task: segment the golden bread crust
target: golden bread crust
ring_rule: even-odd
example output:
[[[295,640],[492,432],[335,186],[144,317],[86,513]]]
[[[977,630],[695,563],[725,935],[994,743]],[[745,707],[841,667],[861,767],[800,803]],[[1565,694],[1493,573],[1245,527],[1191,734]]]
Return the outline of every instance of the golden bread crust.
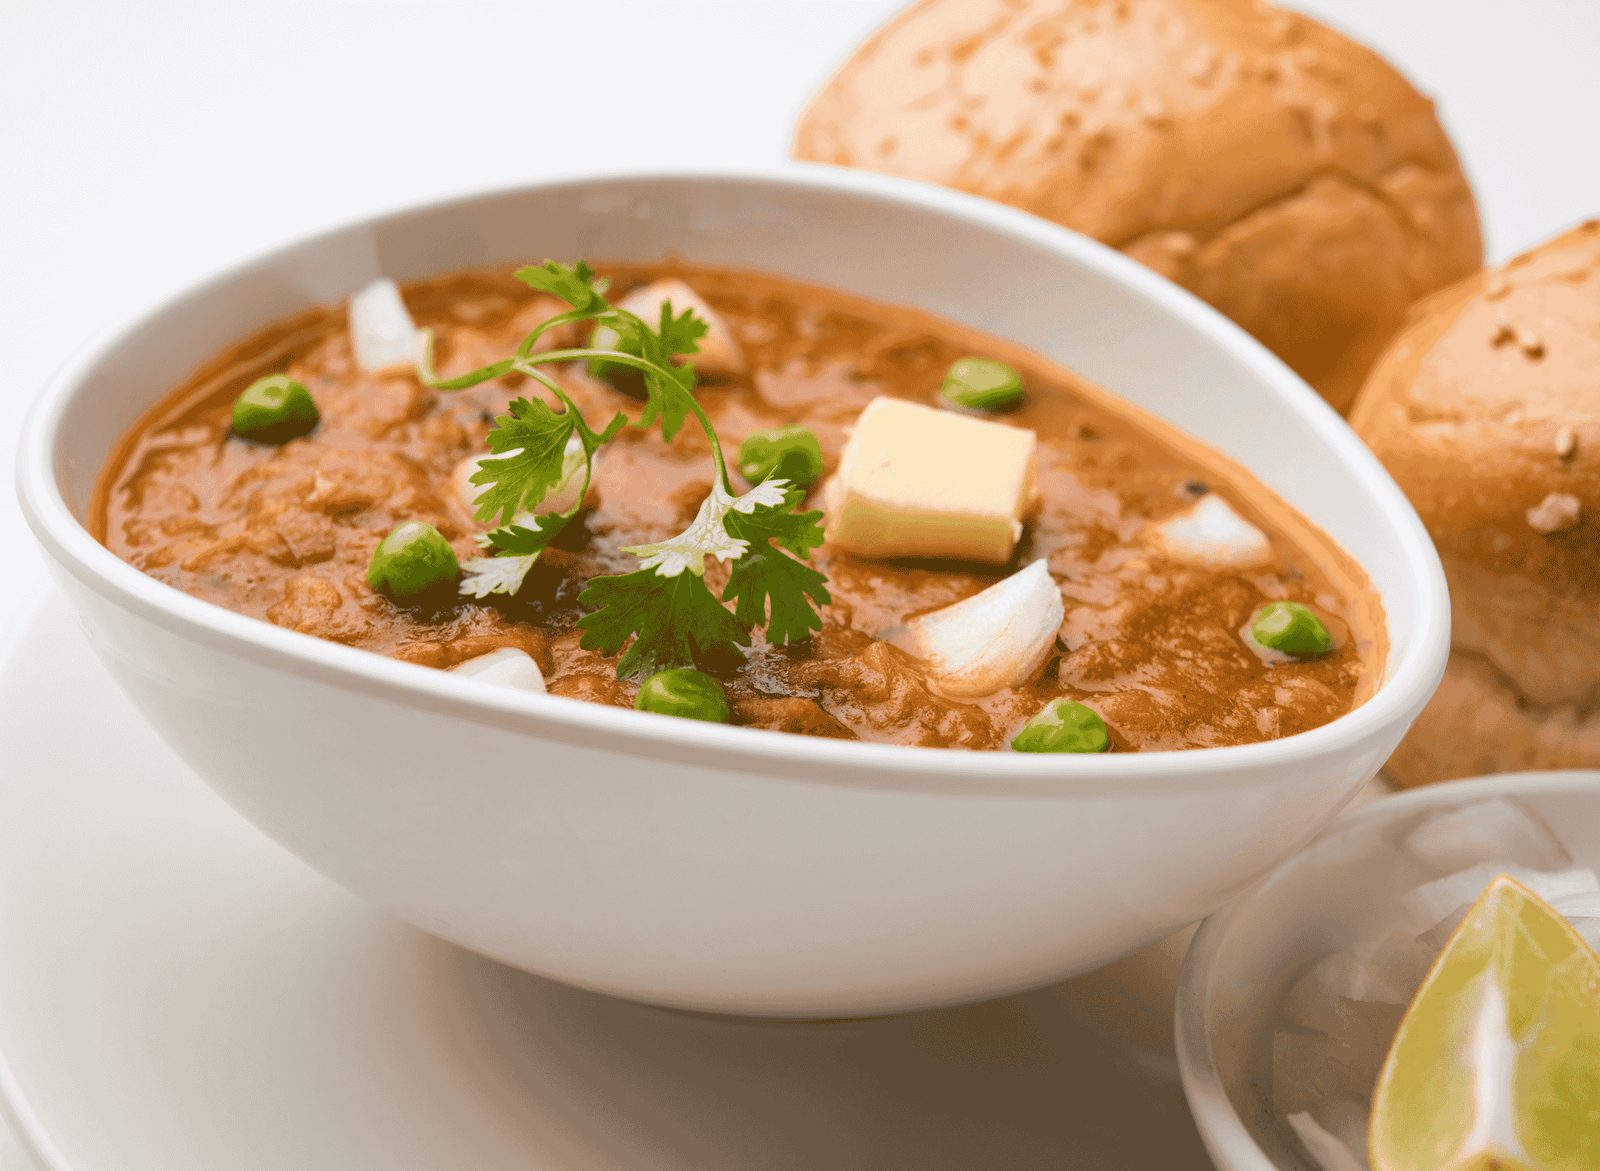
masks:
[[[893,19],[857,51],[816,96],[798,126],[794,155],[928,180],[1015,205],[1112,245],[1199,294],[1270,346],[1339,409],[1347,408],[1368,368],[1415,299],[1478,268],[1482,255],[1475,203],[1431,103],[1376,54],[1315,21],[1249,0],[1115,0],[1061,4],[1034,0],[924,0]]]
[[[1374,369],[1351,414],[1351,424],[1384,463],[1413,503],[1439,550],[1451,590],[1454,650],[1450,675],[1390,766],[1409,784],[1488,771],[1478,765],[1494,761],[1497,768],[1600,767],[1600,288],[1600,221],[1590,221],[1493,270],[1475,275],[1422,301]]]

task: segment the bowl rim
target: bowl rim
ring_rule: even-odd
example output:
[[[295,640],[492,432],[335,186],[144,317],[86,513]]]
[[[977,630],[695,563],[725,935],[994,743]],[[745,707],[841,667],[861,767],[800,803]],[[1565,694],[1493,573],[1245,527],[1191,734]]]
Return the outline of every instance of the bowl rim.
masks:
[[[1212,986],[1234,929],[1249,918],[1265,892],[1300,863],[1302,851],[1292,855],[1204,921],[1189,947],[1180,971],[1175,1001],[1174,1041],[1183,1089],[1203,1140],[1222,1171],[1284,1171],[1262,1151],[1240,1118],[1217,1069],[1211,1023]],[[1460,804],[1497,797],[1600,792],[1600,769],[1567,769],[1494,774],[1427,785],[1386,796],[1359,811],[1335,820],[1323,833],[1342,835],[1381,827],[1428,806]]]
[[[1308,761],[1372,748],[1415,718],[1442,676],[1449,640],[1449,602],[1442,566],[1421,521],[1388,473],[1335,412],[1290,369],[1234,323],[1177,285],[1103,244],[1039,217],[996,202],[924,182],[825,164],[788,162],[760,167],[626,168],[479,186],[353,216],[254,253],[158,299],[98,333],[60,367],[36,397],[22,426],[15,480],[22,511],[33,533],[60,568],[107,601],[174,634],[313,681],[490,726],[651,760],[669,760],[822,784],[993,794],[1004,792],[1034,795],[1124,792],[1133,780],[1146,792],[1216,790]],[[1085,757],[953,750],[843,741],[673,718],[494,686],[290,631],[190,596],[143,574],[98,543],[70,510],[54,475],[52,452],[76,392],[125,342],[172,311],[291,253],[316,247],[340,235],[425,213],[538,191],[649,183],[761,185],[861,197],[966,222],[1055,254],[1125,287],[1208,338],[1298,413],[1311,416],[1338,458],[1364,485],[1397,539],[1417,599],[1416,620],[1398,666],[1363,705],[1321,727],[1278,740],[1228,747]]]

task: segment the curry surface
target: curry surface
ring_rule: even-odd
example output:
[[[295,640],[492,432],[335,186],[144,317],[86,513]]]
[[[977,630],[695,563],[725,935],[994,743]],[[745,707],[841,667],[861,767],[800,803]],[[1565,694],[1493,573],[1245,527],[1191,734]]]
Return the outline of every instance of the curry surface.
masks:
[[[606,265],[614,297],[667,274],[683,278],[725,317],[749,364],[749,375],[697,391],[731,459],[747,433],[799,421],[817,432],[831,473],[855,415],[879,393],[931,404],[945,370],[962,355],[998,356],[1023,372],[1025,404],[998,420],[1038,433],[1040,504],[1009,567],[882,561],[823,547],[812,556],[832,594],[821,632],[804,645],[772,649],[759,638],[745,659],[704,665],[726,683],[736,723],[791,732],[948,748],[999,749],[1052,697],[1086,701],[1106,718],[1115,750],[1179,749],[1263,741],[1328,723],[1371,694],[1384,659],[1382,611],[1356,565],[1240,467],[1034,355],[939,319],[764,275],[701,268]],[[638,684],[616,678],[615,661],[579,647],[579,596],[589,578],[636,567],[620,547],[659,540],[682,530],[712,486],[708,442],[691,421],[670,446],[657,433],[626,428],[601,454],[584,512],[539,559],[518,596],[416,609],[398,606],[366,585],[366,564],[380,537],[408,518],[432,522],[462,557],[479,555],[470,508],[449,487],[457,462],[486,449],[485,435],[510,398],[538,390],[518,374],[463,392],[432,392],[407,372],[364,373],[354,365],[343,309],[315,309],[265,329],[222,354],[144,416],[102,473],[90,519],[108,548],[152,577],[213,603],[290,629],[441,669],[502,646],[522,647],[538,662],[553,695],[631,707]],[[916,663],[874,636],[908,617],[967,597],[1039,557],[1047,558],[1067,608],[1057,650],[1036,682],[968,703],[936,696]],[[566,307],[495,271],[411,283],[403,291],[414,320],[437,331],[439,370],[448,378],[506,356],[535,324]],[[1141,541],[1148,522],[1182,511],[1213,490],[1270,535],[1276,561],[1263,569],[1221,572],[1173,563]],[[247,442],[229,433],[231,400],[257,376],[285,370],[307,385],[322,414],[312,434],[276,447]],[[1277,598],[1314,605],[1336,638],[1336,649],[1322,660],[1267,666],[1239,637],[1254,609]],[[637,417],[641,403],[577,367],[549,367],[597,429],[619,409]],[[712,564],[706,580],[718,594],[727,570]]]

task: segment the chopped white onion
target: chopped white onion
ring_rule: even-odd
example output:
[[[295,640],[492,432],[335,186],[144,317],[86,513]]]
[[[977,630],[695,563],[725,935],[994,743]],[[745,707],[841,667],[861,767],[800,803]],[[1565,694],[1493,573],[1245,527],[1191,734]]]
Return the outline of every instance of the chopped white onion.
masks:
[[[1547,902],[1571,895],[1600,891],[1600,883],[1592,870],[1572,869],[1550,873],[1502,862],[1484,862],[1464,871],[1424,884],[1402,897],[1401,904],[1419,935],[1437,927],[1452,916],[1465,912],[1499,874],[1508,874]]]
[[[1325,1129],[1307,1111],[1288,1115],[1287,1120],[1304,1147],[1324,1171],[1368,1171],[1368,1165],[1365,1159],[1359,1158],[1341,1141]]]
[[[1044,665],[1065,615],[1060,590],[1049,573],[1047,561],[1040,559],[995,585],[961,602],[910,620],[881,637],[929,665],[936,689],[953,698],[982,696],[1027,681]]]
[[[1552,829],[1527,804],[1502,797],[1434,814],[1407,836],[1404,843],[1408,851],[1433,867],[1440,876],[1456,873],[1488,861],[1504,861],[1539,870],[1559,870],[1570,866],[1573,859]]]
[[[1262,530],[1244,519],[1218,494],[1210,493],[1191,508],[1153,526],[1153,541],[1162,552],[1175,559],[1189,563],[1219,568],[1242,568],[1267,562],[1272,555],[1270,542]]]
[[[1429,949],[1404,930],[1396,930],[1358,941],[1353,947],[1331,954],[1315,965],[1286,993],[1281,1007],[1289,1022],[1315,1031],[1328,1032],[1333,1028],[1333,1013],[1340,999],[1396,1005],[1407,1005],[1436,955],[1436,949]]]
[[[349,326],[352,345],[358,365],[365,371],[374,372],[396,365],[410,365],[418,360],[420,347],[420,336],[405,306],[396,283],[388,278],[378,278],[351,296],[349,304]]]
[[[1600,918],[1600,891],[1586,891],[1557,896],[1548,900],[1553,909],[1570,920],[1575,919]]]
[[[1591,949],[1600,952],[1600,917],[1593,918],[1569,918],[1570,924]]]
[[[449,669],[452,673],[486,682],[542,693],[547,689],[539,666],[525,651],[515,648],[502,648],[465,661]]]

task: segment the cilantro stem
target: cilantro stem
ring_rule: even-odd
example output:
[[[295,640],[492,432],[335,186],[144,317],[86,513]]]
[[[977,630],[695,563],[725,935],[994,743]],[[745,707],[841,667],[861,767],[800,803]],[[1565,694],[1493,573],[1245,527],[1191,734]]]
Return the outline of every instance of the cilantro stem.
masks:
[[[546,320],[529,333],[519,345],[515,353],[515,358],[525,358],[532,355],[533,348],[541,337],[555,328],[565,324],[588,320],[598,323],[608,320],[616,320],[620,321],[625,311],[614,309],[601,311],[573,309]]]
[[[571,400],[550,380],[535,371],[533,367],[547,363],[598,359],[630,367],[658,377],[674,378],[674,372],[646,359],[619,351],[583,348],[550,351],[513,360],[513,368],[537,379],[555,393],[573,410]],[[695,416],[708,438],[719,481],[726,491],[733,492],[720,442],[709,417],[691,393],[684,396],[687,407]]]
[[[432,329],[425,328],[420,331],[422,339],[421,353],[417,362],[419,381],[433,389],[452,391],[466,389],[509,372],[513,367],[515,359],[506,359],[450,380],[439,379],[434,368],[434,334]]]
[[[633,314],[615,309],[603,312],[573,310],[553,318],[532,330],[519,346],[516,355],[450,380],[440,380],[434,367],[434,337],[432,329],[422,330],[424,341],[418,363],[419,380],[431,388],[450,391],[465,389],[515,371],[531,378],[560,399],[573,416],[574,425],[583,438],[586,452],[591,458],[597,447],[616,433],[609,426],[604,437],[594,432],[560,386],[536,367],[550,363],[597,359],[637,369],[647,375],[672,380],[676,373],[651,360],[617,350],[578,348],[531,353],[537,339],[554,326],[572,321],[609,319],[621,322],[628,318],[643,328],[644,323]],[[690,392],[683,395],[686,407],[696,418],[708,438],[719,482],[729,492],[733,491],[719,438],[707,414]],[[641,420],[635,426],[649,425]]]

